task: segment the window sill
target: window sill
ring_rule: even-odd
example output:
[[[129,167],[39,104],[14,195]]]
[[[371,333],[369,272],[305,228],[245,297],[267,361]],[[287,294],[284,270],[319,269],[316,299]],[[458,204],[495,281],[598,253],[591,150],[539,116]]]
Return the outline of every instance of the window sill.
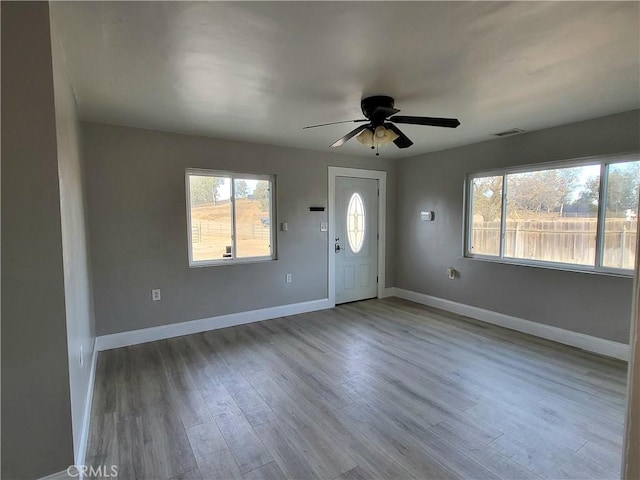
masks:
[[[273,257],[250,257],[252,258],[241,259],[237,259],[215,260],[205,261],[189,262],[189,268],[216,267],[220,266],[241,265],[246,264],[267,263],[277,261],[277,258]]]
[[[463,258],[475,261],[479,261],[493,263],[538,268],[561,271],[594,275],[618,277],[625,278],[634,278],[635,273],[634,270],[612,269],[597,269],[587,266],[582,267],[577,265],[534,261],[529,261],[522,259],[507,259],[484,256],[466,254]]]

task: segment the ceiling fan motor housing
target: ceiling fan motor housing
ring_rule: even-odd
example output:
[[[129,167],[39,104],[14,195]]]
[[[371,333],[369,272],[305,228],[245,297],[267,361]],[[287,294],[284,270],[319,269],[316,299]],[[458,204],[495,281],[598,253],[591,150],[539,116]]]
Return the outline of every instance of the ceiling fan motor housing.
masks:
[[[361,100],[361,108],[364,115],[367,119],[373,120],[374,113],[378,107],[393,109],[394,107],[394,98],[387,96],[371,96]],[[379,124],[383,123],[384,119],[380,119]],[[375,129],[377,125],[371,125]]]

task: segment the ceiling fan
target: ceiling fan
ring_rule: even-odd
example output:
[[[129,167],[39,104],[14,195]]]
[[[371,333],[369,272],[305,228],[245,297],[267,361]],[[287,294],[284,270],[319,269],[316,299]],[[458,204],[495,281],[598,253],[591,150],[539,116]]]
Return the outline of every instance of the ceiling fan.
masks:
[[[372,148],[378,150],[379,146],[391,143],[402,149],[410,147],[414,143],[393,123],[455,128],[460,125],[459,119],[449,118],[423,117],[413,116],[403,116],[395,115],[401,110],[394,108],[394,98],[387,96],[371,96],[361,100],[361,108],[365,118],[307,126],[302,129],[306,129],[344,123],[354,123],[369,122],[359,126],[333,143],[331,147],[339,147],[355,136],[359,142]],[[377,150],[376,155],[380,155]]]

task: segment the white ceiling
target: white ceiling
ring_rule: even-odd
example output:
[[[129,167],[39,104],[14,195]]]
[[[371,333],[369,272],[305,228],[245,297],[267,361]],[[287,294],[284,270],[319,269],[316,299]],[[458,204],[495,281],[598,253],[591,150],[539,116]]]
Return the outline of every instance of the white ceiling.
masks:
[[[406,2],[87,2],[52,2],[52,18],[60,35],[81,118],[86,120],[326,151],[332,142],[356,126],[351,123],[302,131],[304,125],[360,118],[360,97],[376,94],[392,95],[403,115],[458,117],[462,125],[456,129],[404,125],[402,129],[416,144],[402,151],[392,145],[381,150],[381,156],[397,158],[490,139],[493,133],[517,126],[528,131],[640,108],[640,3],[636,2]],[[354,139],[338,150],[343,153],[373,155]]]

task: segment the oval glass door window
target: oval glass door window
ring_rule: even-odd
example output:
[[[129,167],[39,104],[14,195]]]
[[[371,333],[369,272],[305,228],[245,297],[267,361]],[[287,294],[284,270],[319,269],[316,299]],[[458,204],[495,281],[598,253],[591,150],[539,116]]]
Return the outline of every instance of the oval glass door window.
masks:
[[[358,253],[361,249],[364,243],[365,231],[366,226],[364,205],[361,196],[357,193],[353,193],[349,202],[347,210],[347,234],[349,246],[354,253]]]

